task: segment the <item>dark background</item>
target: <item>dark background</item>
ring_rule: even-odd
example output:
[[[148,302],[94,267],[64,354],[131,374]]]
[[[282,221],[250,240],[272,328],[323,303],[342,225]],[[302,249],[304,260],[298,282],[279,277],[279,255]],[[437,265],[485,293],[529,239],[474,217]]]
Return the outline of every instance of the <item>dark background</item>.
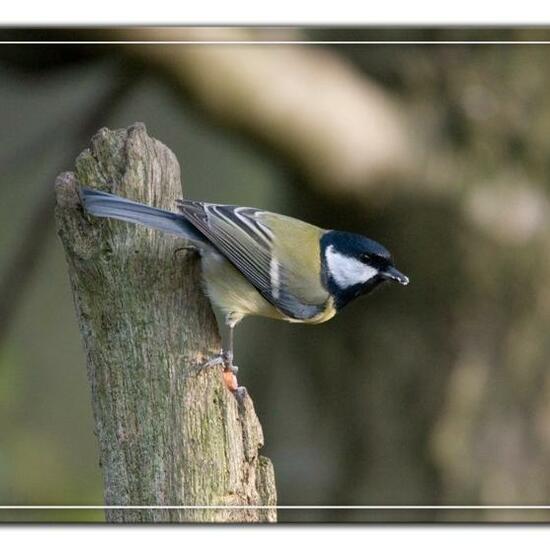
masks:
[[[254,206],[298,217],[318,225],[363,233],[387,245],[398,267],[412,279],[409,287],[388,286],[355,303],[327,324],[311,327],[250,318],[237,328],[236,353],[240,382],[249,388],[265,432],[265,450],[275,467],[280,505],[536,505],[550,502],[550,344],[547,336],[550,317],[550,234],[548,201],[550,157],[550,51],[548,45],[369,45],[146,46],[128,45],[1,45],[0,50],[0,504],[102,504],[102,486],[83,356],[61,245],[56,237],[53,216],[53,183],[57,173],[73,168],[75,158],[99,127],[117,128],[144,121],[150,134],[169,146],[181,162],[185,197]],[[2,30],[1,40],[171,39],[398,40],[498,40],[549,39],[544,30],[369,29],[170,29],[68,30]],[[387,513],[319,510],[302,515],[282,511],[279,518],[316,520],[387,519]],[[102,511],[3,514],[4,519],[102,520]],[[461,518],[480,520],[518,519],[517,514],[479,510]],[[454,519],[447,511],[427,511],[420,519]],[[535,511],[527,519],[549,519]],[[393,519],[419,519],[409,513]]]

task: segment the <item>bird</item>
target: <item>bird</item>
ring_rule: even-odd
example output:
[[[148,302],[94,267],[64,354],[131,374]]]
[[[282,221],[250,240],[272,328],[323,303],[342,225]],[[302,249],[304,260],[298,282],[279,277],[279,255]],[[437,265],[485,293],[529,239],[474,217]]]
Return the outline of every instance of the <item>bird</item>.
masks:
[[[176,201],[177,213],[136,202],[114,194],[83,186],[79,192],[83,209],[89,215],[114,219],[145,226],[183,238],[200,252],[204,291],[212,304],[222,311],[228,331],[227,347],[205,365],[225,364],[224,376],[227,387],[234,391],[240,390],[235,375],[238,369],[233,363],[235,326],[246,316],[261,316],[295,323],[318,324],[329,320],[353,300],[369,293],[386,281],[393,281],[403,285],[409,285],[409,278],[397,269],[388,250],[377,241],[355,233],[321,228],[295,218],[251,207],[220,204],[184,199]]]

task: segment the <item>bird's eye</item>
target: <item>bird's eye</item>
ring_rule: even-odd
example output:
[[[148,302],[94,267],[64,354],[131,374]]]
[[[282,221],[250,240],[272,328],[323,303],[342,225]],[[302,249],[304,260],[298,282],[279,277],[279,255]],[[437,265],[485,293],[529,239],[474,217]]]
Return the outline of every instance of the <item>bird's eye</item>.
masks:
[[[370,261],[370,256],[371,255],[364,253],[360,256],[361,261],[366,262]]]

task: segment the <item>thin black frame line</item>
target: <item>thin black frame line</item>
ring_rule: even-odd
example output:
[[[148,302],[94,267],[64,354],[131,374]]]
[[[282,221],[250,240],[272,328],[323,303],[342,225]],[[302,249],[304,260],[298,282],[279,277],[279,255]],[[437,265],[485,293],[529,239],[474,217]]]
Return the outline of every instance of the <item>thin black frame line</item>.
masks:
[[[0,41],[0,45],[120,45],[124,44],[137,45],[546,45],[550,44],[550,40],[472,40],[468,41],[452,40],[427,41],[417,40],[406,41],[392,40],[368,40],[364,41],[354,40],[347,41],[281,40],[153,40],[149,41],[141,40],[109,40],[63,41],[54,40],[50,41]]]

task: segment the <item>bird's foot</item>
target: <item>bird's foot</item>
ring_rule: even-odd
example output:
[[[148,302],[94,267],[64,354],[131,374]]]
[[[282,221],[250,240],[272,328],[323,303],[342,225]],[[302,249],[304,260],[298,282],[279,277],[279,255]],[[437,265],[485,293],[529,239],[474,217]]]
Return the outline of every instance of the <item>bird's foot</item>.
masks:
[[[238,371],[238,367],[233,364],[233,354],[228,351],[221,350],[220,354],[214,357],[205,363],[201,368],[208,368],[220,365],[224,365],[223,376],[226,387],[236,395],[236,397],[240,399],[246,395],[246,389],[239,386],[236,375]]]
[[[201,365],[200,369],[206,369],[220,365],[225,365],[225,361],[223,349],[219,354],[210,359],[205,363]]]
[[[238,372],[238,366],[234,365],[233,362],[233,353],[230,351],[223,351],[222,349],[221,355],[226,366],[226,369],[230,370],[235,376]]]

